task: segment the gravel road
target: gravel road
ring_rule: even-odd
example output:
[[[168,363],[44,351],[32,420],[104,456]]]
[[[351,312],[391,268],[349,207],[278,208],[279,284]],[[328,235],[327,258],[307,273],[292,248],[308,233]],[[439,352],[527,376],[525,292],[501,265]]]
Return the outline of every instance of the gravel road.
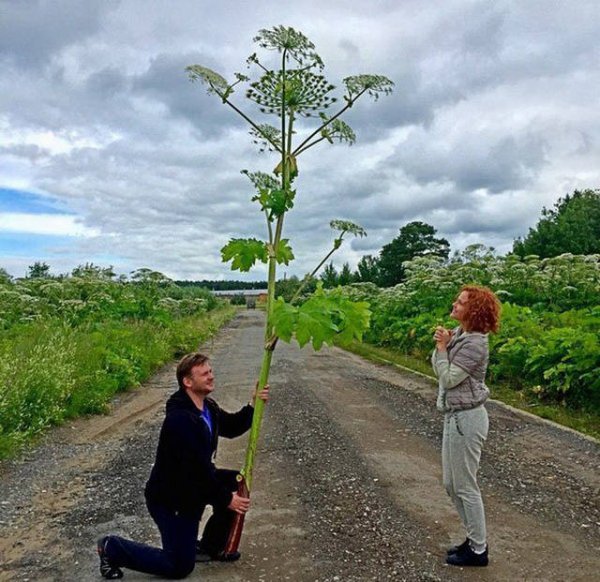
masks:
[[[199,564],[189,579],[225,581],[382,581],[387,580],[598,581],[600,569],[600,444],[577,434],[531,419],[494,402],[489,403],[490,431],[479,474],[488,517],[490,564],[486,569],[458,569],[444,565],[445,547],[464,538],[455,512],[441,485],[440,451],[442,419],[435,409],[435,385],[427,379],[363,360],[336,348],[317,352],[279,343],[270,380],[273,395],[265,415],[255,473],[251,507],[241,545],[242,559],[235,564]],[[174,364],[167,365],[140,389],[115,399],[110,415],[78,420],[50,432],[41,444],[20,459],[0,465],[0,581],[57,580],[100,581],[94,540],[105,533],[115,533],[157,545],[159,537],[143,503],[143,487],[152,463],[166,398],[175,389]],[[262,343],[263,314],[259,311],[243,312],[201,349],[211,356],[216,376],[216,398],[225,409],[235,410],[247,400],[258,373]],[[242,464],[246,439],[221,440],[217,465],[235,468]],[[127,571],[125,580],[153,580],[147,576]]]

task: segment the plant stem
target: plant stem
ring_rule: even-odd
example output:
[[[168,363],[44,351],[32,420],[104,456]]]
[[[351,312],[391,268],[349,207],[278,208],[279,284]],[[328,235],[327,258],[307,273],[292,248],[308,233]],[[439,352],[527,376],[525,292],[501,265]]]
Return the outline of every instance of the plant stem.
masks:
[[[297,150],[296,149],[295,155],[298,156],[305,151],[320,142],[326,139],[326,138],[322,136],[314,141]],[[325,127],[323,126],[324,127],[320,129],[322,129]]]
[[[219,92],[216,93],[221,97],[221,99],[249,123],[253,127],[258,131],[260,135],[274,147],[277,151],[281,152],[281,149],[279,145],[264,134],[259,125],[257,124],[242,111],[236,106],[226,98]]]
[[[315,144],[304,147],[313,137],[319,133],[332,122],[343,114],[346,110],[350,108],[358,98],[367,91],[366,87],[353,98],[348,100],[347,104],[336,114],[319,127],[312,133],[298,146],[297,146],[292,155],[297,156],[300,151],[304,151],[310,147]]]
[[[265,332],[265,344],[257,390],[262,390],[268,381],[273,352],[275,346],[267,340],[273,335],[272,317],[275,303],[276,261],[277,252],[282,233],[284,213],[277,218],[274,237],[270,242],[268,270],[268,287]],[[241,472],[245,480],[248,491],[251,491],[252,485],[254,461],[259,438],[264,408],[264,402],[257,398],[255,402],[252,423],[249,437],[244,466]],[[282,140],[281,146],[276,149],[282,153],[282,167],[281,184],[284,192],[288,192],[290,179],[289,166],[289,149],[291,142],[293,115],[289,121],[289,133],[286,138],[285,92],[286,72],[285,67],[286,51],[284,50],[282,56],[282,84],[281,117]]]
[[[308,283],[325,263],[341,245],[342,238],[346,231],[342,231],[340,235],[334,242],[334,246],[329,252],[315,268],[310,274],[306,275],[301,285],[296,291],[290,300],[291,305],[301,294],[304,289]]]

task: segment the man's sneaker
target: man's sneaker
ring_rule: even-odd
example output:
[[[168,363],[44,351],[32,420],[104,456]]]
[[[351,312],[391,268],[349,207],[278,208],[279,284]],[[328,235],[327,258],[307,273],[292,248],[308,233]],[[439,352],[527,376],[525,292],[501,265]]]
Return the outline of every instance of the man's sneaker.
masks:
[[[216,561],[225,562],[233,562],[239,560],[242,554],[238,551],[235,551],[227,554],[224,552],[220,552],[217,554],[212,556],[212,560]]]
[[[469,538],[467,538],[464,542],[459,545],[454,546],[450,547],[447,551],[447,555],[450,556],[450,555],[458,553],[462,551],[468,546],[469,546]]]
[[[208,562],[213,561],[209,552],[202,543],[198,540],[196,543],[196,555],[195,562]]]
[[[468,545],[457,553],[452,554],[447,557],[446,562],[448,564],[456,566],[465,566],[484,567],[488,565],[488,546],[486,545],[485,551],[479,554],[475,553],[469,545]]]
[[[228,562],[238,561],[241,556],[240,552],[233,552],[229,554],[225,554],[224,552],[214,553],[210,553],[203,545],[200,541],[196,541],[196,562],[209,562],[213,561]]]
[[[118,567],[111,564],[106,552],[106,545],[110,537],[106,536],[98,540],[97,545],[97,550],[100,561],[100,574],[106,579],[118,579],[123,578],[123,571]]]

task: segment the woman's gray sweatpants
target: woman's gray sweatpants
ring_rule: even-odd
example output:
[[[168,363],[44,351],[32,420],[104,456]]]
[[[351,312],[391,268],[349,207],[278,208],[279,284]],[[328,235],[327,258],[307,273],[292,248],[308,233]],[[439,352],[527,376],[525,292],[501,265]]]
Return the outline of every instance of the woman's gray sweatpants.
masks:
[[[442,453],[443,482],[447,492],[454,503],[467,532],[467,536],[474,544],[481,545],[486,544],[486,533],[485,514],[480,490],[476,479],[482,448],[488,433],[488,416],[484,405],[477,408],[449,413],[445,413],[444,422]]]

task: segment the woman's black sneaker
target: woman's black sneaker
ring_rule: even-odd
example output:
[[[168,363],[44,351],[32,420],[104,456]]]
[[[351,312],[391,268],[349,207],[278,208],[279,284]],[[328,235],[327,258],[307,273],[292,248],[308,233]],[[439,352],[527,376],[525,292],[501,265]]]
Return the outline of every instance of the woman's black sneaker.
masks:
[[[447,556],[449,556],[453,554],[455,554],[463,550],[467,547],[469,546],[469,538],[467,538],[464,542],[459,545],[454,546],[450,547],[447,551]]]
[[[100,574],[106,579],[118,579],[123,578],[123,571],[118,567],[111,564],[106,552],[106,545],[110,537],[106,536],[98,540],[97,545],[97,550],[100,561]]]
[[[479,554],[474,552],[468,544],[464,549],[447,557],[446,562],[448,564],[456,566],[465,566],[484,567],[488,565],[488,546],[486,545],[485,551]]]

